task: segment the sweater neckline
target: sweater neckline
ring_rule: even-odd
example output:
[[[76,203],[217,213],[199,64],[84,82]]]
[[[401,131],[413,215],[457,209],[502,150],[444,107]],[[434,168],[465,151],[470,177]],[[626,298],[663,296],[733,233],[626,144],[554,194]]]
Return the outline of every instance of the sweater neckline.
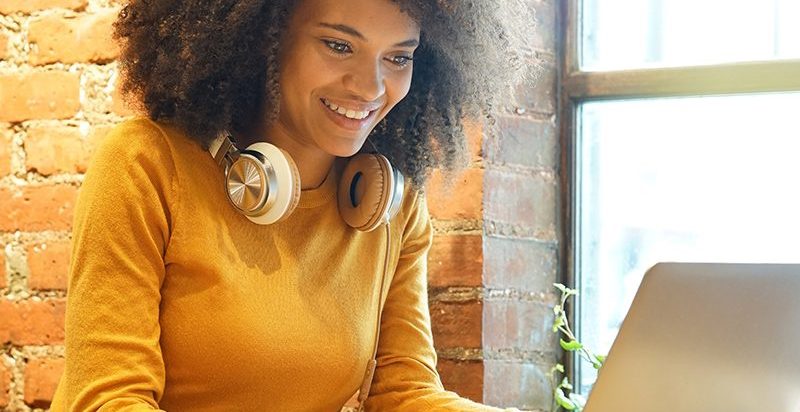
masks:
[[[301,190],[300,200],[299,198],[298,208],[311,208],[320,206],[327,203],[336,197],[337,187],[339,172],[338,161],[335,160],[325,179],[318,187],[311,189]]]

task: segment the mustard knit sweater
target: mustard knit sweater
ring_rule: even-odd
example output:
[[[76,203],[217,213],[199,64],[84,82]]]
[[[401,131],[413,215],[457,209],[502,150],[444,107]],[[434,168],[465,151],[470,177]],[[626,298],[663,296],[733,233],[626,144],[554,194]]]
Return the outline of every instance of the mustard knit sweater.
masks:
[[[359,386],[372,351],[386,243],[385,228],[364,234],[346,225],[338,214],[336,192],[342,162],[337,162],[320,188],[303,191],[298,208],[288,219],[270,226],[258,226],[236,212],[226,200],[222,173],[206,150],[177,130],[141,117],[118,124],[100,145],[82,184],[75,211],[66,321],[66,366],[52,403],[52,411],[338,411]],[[436,357],[431,336],[426,284],[426,259],[432,239],[432,229],[424,197],[407,188],[401,210],[391,224],[390,255],[376,371],[366,410],[375,411],[495,411],[444,390],[435,368]]]

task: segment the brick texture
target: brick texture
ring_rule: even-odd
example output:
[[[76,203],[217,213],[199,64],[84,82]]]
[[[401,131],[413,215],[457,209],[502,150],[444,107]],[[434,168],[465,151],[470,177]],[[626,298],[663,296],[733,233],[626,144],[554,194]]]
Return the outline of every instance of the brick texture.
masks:
[[[85,173],[92,155],[109,130],[111,126],[101,126],[93,127],[88,136],[84,138],[77,126],[50,126],[32,127],[28,130],[24,145],[27,155],[26,166],[29,171],[36,171],[45,176],[57,173]]]
[[[467,144],[471,158],[472,163],[482,160],[483,153],[482,149],[483,141],[483,125],[479,122],[473,119],[469,119],[464,122],[464,129],[467,140]]]
[[[430,303],[430,309],[434,342],[437,348],[454,348],[458,347],[471,348],[481,348],[482,318],[482,301],[469,301],[467,302],[434,302]]]
[[[8,283],[7,276],[8,278],[6,267],[5,248],[5,244],[0,243],[0,289],[7,287]]]
[[[49,408],[59,380],[64,371],[64,359],[34,359],[28,362],[25,371],[25,382],[24,399],[25,403],[33,407],[42,408]]]
[[[521,228],[518,234],[523,237],[532,237],[542,240],[555,240],[556,236],[557,202],[558,193],[555,182],[550,181],[541,175],[491,169],[486,171],[485,180],[485,192],[486,202],[485,219]]]
[[[483,398],[483,389],[482,380],[484,373],[482,361],[457,361],[446,359],[439,359],[437,366],[437,371],[439,372],[441,380],[445,389],[450,390],[453,388],[458,388],[457,392],[461,396],[477,402],[482,402]]]
[[[0,101],[4,102],[0,108],[0,121],[17,122],[32,119],[61,119],[73,117],[80,109],[79,95],[80,85],[78,74],[56,71],[48,71],[23,74],[0,75]]]
[[[77,197],[77,189],[73,186],[60,184],[41,186],[31,186],[23,187],[19,191],[0,187],[0,231],[12,232],[16,230],[31,231],[54,230],[67,230],[71,228],[74,204]]]
[[[552,284],[557,275],[558,269],[558,251],[555,243],[547,243],[534,240],[518,239],[512,239],[487,235],[484,239],[484,282],[488,287],[496,289],[513,289],[524,292],[553,293],[553,288]]]
[[[533,168],[554,170],[557,163],[558,145],[558,135],[556,126],[553,122],[530,119],[516,116],[497,116],[499,132],[496,139],[486,143],[486,160],[493,163],[516,165]]]
[[[452,235],[435,235],[428,257],[428,282],[430,287],[461,286],[480,286],[481,282],[483,266],[482,239],[481,235],[465,235],[456,234]]]
[[[549,411],[551,407],[551,396],[552,390],[548,381],[547,373],[552,365],[558,360],[550,359],[551,363],[543,364],[501,360],[484,360],[484,379],[486,383],[484,391],[484,401],[489,404],[500,406],[513,406],[525,410],[532,410]]]
[[[82,62],[103,63],[110,62],[118,56],[119,52],[116,42],[112,38],[112,24],[116,18],[119,9],[114,8],[103,10],[93,14],[80,16],[75,18],[66,18],[54,14],[50,14],[32,21],[29,28],[28,41],[32,45],[29,62],[33,65],[42,65],[57,62],[67,63]]]
[[[535,32],[529,37],[531,42],[531,47],[552,53],[556,52],[556,36],[559,29],[556,24],[557,23],[556,10],[556,0],[533,0],[532,3],[535,10],[536,20]]]
[[[66,290],[67,286],[67,274],[68,274],[71,245],[69,241],[52,241],[45,243],[39,243],[32,245],[28,245],[27,252],[28,266],[30,270],[30,276],[28,282],[29,289],[47,289]]]
[[[516,88],[515,101],[517,106],[524,109],[528,112],[533,112],[547,114],[551,114],[555,112],[556,104],[556,88],[558,71],[553,61],[546,61],[541,64],[541,70],[539,76],[532,82],[526,82]]]
[[[4,129],[0,129],[0,177],[7,175],[11,172],[11,158],[12,148],[11,131]]]
[[[483,342],[485,348],[495,349],[512,348],[524,350],[541,350],[551,344],[555,337],[550,328],[553,320],[552,306],[538,301],[503,299],[484,301],[483,323],[484,331]]]
[[[2,33],[0,33],[0,59],[4,59],[8,57],[9,38],[6,34]]]
[[[19,12],[26,13],[51,8],[65,8],[75,10],[83,10],[87,5],[89,0],[3,0],[0,4],[0,14],[9,14]]]
[[[560,51],[556,45],[560,3],[553,0],[529,0],[536,13],[536,28],[530,36],[530,45],[537,53],[530,65],[538,68],[538,76],[515,88],[514,97],[506,105],[515,113],[496,117],[498,130],[483,142],[484,167],[483,206],[483,252],[484,256],[483,283],[488,292],[483,307],[483,401],[492,405],[542,411],[552,409],[552,392],[546,375],[562,354],[555,335],[551,333],[553,296],[552,283],[560,280],[560,207],[559,174],[562,170],[557,111]],[[511,291],[499,295],[491,291]]]
[[[10,343],[16,345],[46,345],[63,344],[64,338],[64,320],[66,300],[61,298],[42,301],[21,301],[17,302],[4,299],[0,300],[0,344]]]
[[[10,369],[6,366],[4,362],[0,361],[0,409],[8,405],[10,400],[9,394],[12,375]]]
[[[452,188],[446,186],[440,171],[435,171],[430,180],[427,191],[427,201],[429,212],[433,218],[443,220],[466,219],[480,219],[482,211],[482,201],[483,169],[470,168],[465,170],[458,175]]]

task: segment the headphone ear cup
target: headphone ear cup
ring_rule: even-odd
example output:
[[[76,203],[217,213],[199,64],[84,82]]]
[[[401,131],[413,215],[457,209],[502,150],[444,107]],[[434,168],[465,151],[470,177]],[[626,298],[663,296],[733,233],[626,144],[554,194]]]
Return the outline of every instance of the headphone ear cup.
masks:
[[[265,225],[277,222],[289,216],[299,203],[301,184],[296,164],[288,153],[278,147],[266,142],[258,142],[249,146],[243,153],[254,152],[260,154],[265,160],[265,168],[272,168],[271,173],[267,174],[274,176],[275,183],[270,185],[267,202],[260,208],[245,216],[254,223]]]
[[[343,220],[350,226],[363,231],[369,231],[373,230],[392,217],[396,213],[402,197],[402,175],[395,171],[388,160],[381,154],[359,154],[350,159],[340,179],[338,191],[338,209]],[[398,173],[401,177],[397,178]]]

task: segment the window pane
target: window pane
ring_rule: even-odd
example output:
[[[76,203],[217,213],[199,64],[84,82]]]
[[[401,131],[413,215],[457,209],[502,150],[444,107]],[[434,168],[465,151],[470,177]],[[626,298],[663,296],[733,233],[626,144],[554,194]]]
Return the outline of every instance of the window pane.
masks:
[[[714,64],[728,62],[793,58],[800,58],[800,1],[788,0],[582,0],[582,47],[581,70],[613,70],[638,68]]]
[[[602,354],[608,352],[646,269],[660,261],[781,262],[800,262],[800,124],[797,120],[800,106],[800,93],[657,99],[585,103],[580,107],[576,189],[578,234],[576,261],[581,283],[581,315],[578,321],[582,341]],[[595,377],[591,367],[580,369],[581,390],[584,394]]]

